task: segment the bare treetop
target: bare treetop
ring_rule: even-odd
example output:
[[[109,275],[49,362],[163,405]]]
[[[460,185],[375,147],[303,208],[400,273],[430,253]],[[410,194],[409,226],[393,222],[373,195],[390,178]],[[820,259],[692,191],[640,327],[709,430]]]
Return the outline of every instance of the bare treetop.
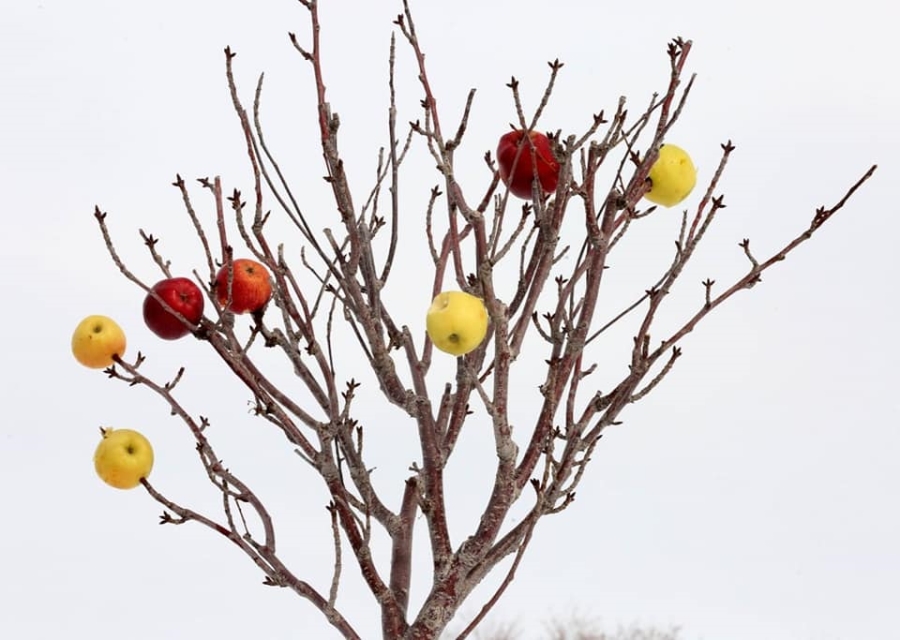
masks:
[[[203,513],[160,491],[145,477],[141,484],[164,508],[162,524],[198,523],[232,542],[261,569],[266,584],[290,589],[316,607],[343,638],[372,638],[372,630],[355,627],[351,603],[340,601],[341,578],[348,570],[360,573],[380,609],[383,638],[431,639],[440,635],[483,579],[510,556],[514,558],[498,588],[457,636],[463,639],[475,630],[512,581],[538,522],[571,506],[585,470],[606,428],[619,423],[624,409],[647,396],[676,369],[683,338],[738,292],[754,287],[771,268],[833,218],[876,170],[873,165],[833,204],[810,211],[809,223],[769,256],[756,256],[748,239],[733,249],[747,258],[746,272],[731,282],[718,283],[715,275],[682,289],[695,297],[694,307],[668,332],[657,328],[657,316],[726,203],[718,185],[736,145],[723,141],[719,164],[698,188],[696,206],[682,210],[668,265],[612,314],[602,303],[608,280],[618,276],[608,263],[622,239],[638,225],[650,225],[668,212],[651,203],[655,169],[670,130],[686,107],[696,78],[686,71],[693,43],[676,37],[660,55],[669,68],[669,81],[646,105],[634,106],[622,96],[613,106],[598,105],[586,131],[544,131],[542,115],[566,66],[557,59],[549,63],[546,87],[536,108],[524,105],[515,77],[508,84],[515,121],[497,124],[498,137],[513,129],[515,145],[508,157],[485,153],[484,164],[492,179],[483,192],[457,181],[455,152],[465,143],[485,149],[496,142],[467,139],[469,121],[477,111],[474,88],[468,95],[460,121],[447,121],[429,80],[425,51],[406,0],[395,21],[389,54],[387,144],[380,152],[376,184],[367,188],[349,184],[340,147],[338,106],[329,102],[320,38],[327,38],[329,25],[320,24],[316,0],[299,0],[308,11],[309,31],[289,38],[314,80],[317,120],[307,126],[317,134],[334,209],[310,215],[299,188],[287,179],[265,139],[261,113],[264,77],[260,76],[251,102],[243,99],[234,77],[235,51],[224,49],[225,75],[246,147],[253,184],[249,194],[226,189],[218,177],[199,179],[204,205],[180,175],[174,180],[200,245],[192,277],[205,294],[210,311],[194,323],[127,265],[107,227],[108,214],[96,208],[95,217],[116,267],[219,356],[222,365],[242,382],[252,400],[254,415],[282,434],[287,445],[327,489],[334,547],[334,573],[330,584],[314,584],[279,556],[277,525],[263,501],[215,452],[216,425],[188,408],[176,386],[191,371],[182,367],[167,383],[149,379],[140,368],[150,352],[129,360],[117,355],[108,376],[153,391],[189,429],[210,483],[221,493],[221,512]],[[354,402],[365,368],[377,383],[383,402],[399,408],[410,418],[390,436],[417,441],[418,459],[394,459],[397,468],[409,469],[399,504],[390,504],[375,489],[366,457],[364,419]],[[466,424],[491,425],[495,468],[480,521],[461,539],[452,538],[444,473]],[[408,243],[427,243],[430,261],[417,267],[431,275],[432,287],[407,293],[420,302],[422,316],[441,292],[462,292],[470,297],[446,297],[442,305],[467,304],[464,315],[435,317],[434,333],[449,327],[446,345],[433,333],[415,336],[401,310],[388,305],[383,294],[387,286],[402,287],[404,275],[395,265]],[[423,144],[436,166],[424,216],[403,199],[400,185],[409,149]],[[394,60],[405,51],[415,60],[422,96],[418,120],[398,123]],[[615,375],[598,337],[617,324],[631,331],[627,367],[614,384],[601,389],[594,374]],[[240,307],[248,278],[237,261],[245,258],[270,275],[270,303]],[[432,574],[413,575],[411,560],[415,519],[425,518]],[[268,349],[286,360],[304,392],[277,383],[259,355]],[[139,230],[156,268],[167,280],[174,275],[152,232]],[[511,374],[526,370],[541,371],[540,388],[511,390]],[[370,542],[376,527],[391,539],[390,558],[377,558]],[[526,403],[536,408],[529,423],[510,424],[510,405]],[[435,358],[455,358],[456,376],[445,381],[431,367]],[[487,315],[486,331],[466,336],[481,304]],[[290,238],[269,231],[275,217],[291,224]],[[409,602],[413,581],[430,589],[421,603]],[[575,241],[561,233],[564,220],[580,229]],[[600,167],[616,169],[611,183],[601,181]],[[507,516],[517,503],[526,513],[514,522]],[[525,166],[526,185],[510,186]]]

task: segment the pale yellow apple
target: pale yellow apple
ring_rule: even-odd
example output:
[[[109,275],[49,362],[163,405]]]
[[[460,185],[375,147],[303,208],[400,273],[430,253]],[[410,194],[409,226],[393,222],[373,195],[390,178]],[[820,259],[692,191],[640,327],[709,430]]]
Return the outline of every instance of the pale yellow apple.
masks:
[[[154,460],[153,450],[149,441],[139,432],[129,429],[101,428],[103,437],[96,449],[94,456],[95,469],[100,478],[109,485],[121,489],[130,489],[136,487],[142,478],[146,478],[150,473]]]
[[[478,347],[484,339],[488,328],[488,313],[481,299],[468,293],[460,291],[446,291],[437,295],[427,313],[426,320],[426,330],[435,347],[454,356],[462,356]]]
[[[114,364],[113,355],[123,356],[126,348],[126,337],[120,326],[110,318],[102,315],[90,315],[80,322],[73,333],[71,344],[73,354],[77,361],[86,367],[95,368],[104,368]]]
[[[660,147],[658,158],[650,169],[649,176],[652,186],[645,196],[651,202],[668,207],[675,206],[684,200],[690,194],[696,183],[697,171],[689,155],[680,147],[670,144],[665,144]]]

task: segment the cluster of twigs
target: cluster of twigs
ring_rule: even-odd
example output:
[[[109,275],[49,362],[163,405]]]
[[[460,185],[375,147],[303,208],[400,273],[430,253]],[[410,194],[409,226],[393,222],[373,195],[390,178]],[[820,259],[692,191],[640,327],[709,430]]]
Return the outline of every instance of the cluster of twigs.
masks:
[[[166,508],[162,523],[199,522],[230,540],[260,567],[268,584],[291,588],[318,608],[345,638],[361,637],[337,604],[345,543],[381,611],[384,638],[436,638],[481,580],[512,554],[516,556],[501,585],[459,637],[467,636],[495,604],[512,579],[539,519],[569,506],[603,430],[616,423],[626,406],[645,397],[672,369],[681,352],[677,343],[719,304],[760,281],[761,274],[811,237],[873,173],[872,166],[833,207],[818,209],[810,225],[771,257],[757,261],[746,239],[741,245],[750,263],[747,273],[718,294],[708,279],[696,311],[663,340],[651,341],[653,320],[725,202],[715,191],[734,145],[723,143],[721,161],[692,215],[685,210],[672,261],[661,277],[613,320],[598,328],[596,315],[609,255],[634,223],[654,211],[639,208],[659,146],[683,109],[694,79],[683,76],[692,43],[677,38],[669,46],[670,84],[635,118],[622,97],[609,119],[601,111],[582,135],[551,135],[561,170],[557,192],[514,208],[488,154],[485,159],[494,176],[487,190],[472,201],[455,178],[453,153],[463,144],[475,92],[469,94],[464,114],[451,138],[446,136],[425,66],[425,57],[406,0],[395,25],[416,59],[423,94],[421,118],[399,133],[394,78],[395,40],[391,42],[389,144],[380,157],[377,183],[362,208],[355,204],[338,145],[340,120],[328,104],[319,41],[321,29],[316,0],[300,0],[310,17],[311,45],[291,33],[291,43],[313,69],[323,160],[340,222],[340,232],[314,230],[268,147],[260,123],[261,76],[250,114],[241,103],[232,70],[234,53],[225,49],[227,81],[245,140],[254,182],[249,206],[237,190],[227,198],[218,179],[200,181],[214,201],[218,253],[181,177],[175,181],[202,247],[208,274],[193,273],[207,293],[216,313],[190,329],[210,345],[253,396],[256,415],[275,426],[328,486],[336,566],[327,594],[296,576],[278,557],[273,519],[255,493],[218,459],[206,431],[207,419],[191,416],[174,394],[183,369],[169,383],[159,384],[140,373],[144,355],[107,369],[108,376],[155,391],[189,427],[210,482],[222,493],[222,513],[219,520],[176,503],[144,479],[145,489]],[[429,200],[426,232],[434,267],[433,294],[441,291],[448,269],[459,288],[482,297],[490,317],[490,336],[473,353],[457,359],[457,375],[436,398],[427,392],[433,345],[418,349],[411,331],[382,301],[404,228],[399,196],[399,173],[409,147],[422,139],[442,175]],[[402,501],[396,508],[382,502],[372,485],[363,454],[363,432],[353,413],[358,359],[332,349],[332,328],[346,322],[388,402],[400,407],[414,421],[421,454],[405,484]],[[443,473],[474,403],[482,405],[492,424],[497,465],[490,496],[478,525],[460,545],[449,534]],[[217,265],[232,263],[233,245],[225,231],[233,219],[242,245],[270,269],[274,282],[273,306],[254,314],[249,339],[237,337],[234,316],[217,302],[213,287]],[[633,313],[644,314],[637,324],[628,373],[605,394],[589,385],[596,368],[595,340],[614,323]],[[539,358],[547,362],[534,419],[525,440],[514,439],[509,420],[511,370]],[[422,512],[434,565],[430,590],[416,612],[410,612],[411,558],[414,519]],[[310,407],[296,402],[267,376],[252,355],[261,346],[282,352],[312,399]],[[292,264],[268,235],[264,196],[273,197],[304,243],[301,264]],[[543,98],[534,113],[527,117],[514,78],[510,85],[520,129],[535,130],[563,65],[555,60]],[[577,258],[559,275],[564,216],[584,218]],[[372,523],[382,527],[392,541],[388,576],[377,567],[370,544]],[[150,287],[130,271],[115,249],[103,212],[94,212],[114,261],[122,273],[149,293]],[[495,277],[496,267],[518,255],[519,279],[512,287]],[[168,263],[156,251],[156,237],[140,231],[155,263],[169,277]],[[532,507],[511,527],[506,517],[515,503],[527,498]],[[616,178],[611,185],[596,184],[599,167],[617,162]],[[320,286],[311,294],[298,284],[299,268],[313,274]],[[374,237],[390,234],[384,257],[373,249]],[[263,531],[255,533],[243,513],[250,508]],[[389,194],[386,215],[376,215],[385,186]],[[555,301],[545,310],[548,291],[555,290]],[[464,260],[464,246],[471,247],[474,260]]]

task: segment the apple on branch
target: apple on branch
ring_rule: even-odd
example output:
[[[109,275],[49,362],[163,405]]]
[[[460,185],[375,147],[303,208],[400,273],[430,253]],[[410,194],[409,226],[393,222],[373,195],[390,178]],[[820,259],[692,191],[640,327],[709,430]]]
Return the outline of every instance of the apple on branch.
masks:
[[[215,293],[219,304],[237,314],[252,313],[262,309],[272,296],[272,287],[269,273],[265,266],[251,259],[237,259],[232,262],[232,273],[229,291],[229,269],[227,264],[220,269],[215,279]]]
[[[427,333],[434,345],[440,350],[455,356],[462,356],[477,348],[485,338],[488,327],[488,313],[481,299],[468,293],[460,291],[445,291],[436,296],[426,315],[426,325]]]
[[[202,291],[192,280],[182,277],[176,277],[163,280],[155,284],[145,298],[143,305],[143,316],[146,326],[161,339],[174,340],[183,337],[192,331],[189,325],[197,325],[203,315],[204,299]],[[172,310],[165,309],[160,299]],[[184,320],[171,312],[180,313]]]
[[[126,348],[126,338],[124,332],[118,324],[109,317],[101,315],[92,315],[83,319],[77,326],[72,336],[71,345],[72,352],[77,361],[88,368],[105,368],[114,364],[114,356],[123,356]]]
[[[697,171],[690,157],[685,150],[675,145],[665,144],[660,147],[658,157],[651,168],[648,177],[651,183],[651,187],[643,196],[653,203],[668,207],[674,206],[686,199],[696,185]]]
[[[553,154],[548,137],[545,134],[533,131],[526,136],[524,130],[516,129],[501,137],[496,151],[500,178],[512,194],[520,198],[532,200],[533,186],[536,178],[540,187],[539,192],[546,195],[556,190],[559,178],[559,165]]]
[[[142,478],[148,477],[153,466],[154,456],[152,446],[145,436],[138,432],[130,429],[101,428],[102,438],[95,451],[94,458],[95,469],[99,477],[110,486],[120,489],[130,489],[136,487]]]

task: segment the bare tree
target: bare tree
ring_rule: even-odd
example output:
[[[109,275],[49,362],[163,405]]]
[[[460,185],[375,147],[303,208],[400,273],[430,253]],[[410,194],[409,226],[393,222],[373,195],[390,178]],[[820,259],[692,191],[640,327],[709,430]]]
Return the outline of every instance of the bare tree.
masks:
[[[668,133],[686,105],[695,77],[684,72],[693,44],[678,37],[668,44],[669,84],[639,109],[628,110],[623,96],[611,110],[598,111],[585,131],[550,133],[561,175],[556,191],[520,206],[503,185],[490,152],[483,159],[493,178],[486,191],[474,193],[456,180],[455,153],[464,143],[476,92],[470,91],[461,120],[450,125],[439,110],[407,0],[397,18],[390,53],[388,143],[381,152],[376,185],[366,193],[350,186],[338,140],[341,121],[329,102],[319,39],[328,32],[320,23],[316,0],[299,0],[308,12],[309,34],[289,39],[315,79],[318,135],[334,206],[329,229],[321,210],[312,221],[295,186],[286,179],[263,134],[260,115],[262,75],[248,110],[234,79],[235,53],[225,49],[227,80],[252,169],[253,189],[247,201],[238,189],[228,193],[218,178],[199,180],[216,214],[211,225],[181,176],[174,181],[203,249],[195,273],[215,311],[190,328],[195,338],[208,344],[251,395],[255,415],[277,430],[327,488],[335,556],[333,581],[322,589],[284,563],[276,541],[276,524],[260,497],[216,453],[210,421],[189,410],[176,391],[185,369],[165,383],[142,374],[143,353],[106,370],[111,378],[155,392],[189,428],[209,481],[221,494],[221,513],[202,513],[142,480],[146,492],[164,507],[163,524],[198,523],[230,541],[260,568],[267,584],[290,589],[316,607],[343,638],[366,637],[336,600],[348,554],[380,608],[383,638],[436,639],[480,582],[506,559],[513,558],[498,587],[458,637],[472,634],[511,583],[539,521],[570,506],[590,458],[606,427],[617,424],[624,409],[648,395],[671,372],[681,353],[679,343],[722,303],[759,283],[763,274],[815,234],[875,172],[871,166],[834,205],[817,208],[807,224],[770,256],[756,257],[747,239],[737,249],[747,257],[746,273],[723,287],[710,277],[697,288],[695,308],[670,331],[655,330],[657,315],[726,202],[716,189],[735,145],[722,143],[721,159],[693,211],[684,211],[669,264],[616,314],[599,313],[610,256],[633,227],[654,222],[657,208],[644,205],[649,172]],[[424,231],[431,255],[432,290],[417,292],[426,302],[448,282],[483,299],[491,321],[489,336],[475,351],[456,359],[456,376],[438,387],[431,367],[435,349],[427,336],[415,335],[382,295],[391,282],[400,287],[395,262],[422,213],[405,209],[398,184],[410,147],[423,144],[437,166],[436,185],[431,189]],[[366,362],[385,402],[405,412],[415,429],[400,432],[420,445],[419,459],[394,461],[409,471],[399,504],[386,504],[373,485],[364,448],[364,431],[354,400]],[[480,421],[492,425],[496,463],[490,495],[479,522],[462,541],[451,540],[444,473],[465,424]],[[273,303],[247,320],[226,310],[216,299],[213,283],[220,264],[232,268],[236,247],[266,265],[273,277]],[[398,123],[394,70],[398,39],[413,56],[424,96],[418,121]],[[599,339],[612,325],[627,325],[632,333],[626,372],[604,391],[593,381],[604,356]],[[510,427],[511,372],[538,365],[544,373],[540,389],[526,390],[537,409],[530,424]],[[415,578],[431,586],[421,605],[410,607],[414,519],[424,517],[433,572]],[[509,84],[518,129],[536,131],[564,64],[553,60],[543,97],[534,110],[524,108],[515,78]],[[303,389],[302,400],[268,373],[260,355],[268,350],[284,357]],[[136,275],[119,253],[107,225],[107,214],[96,208],[95,216],[117,269],[149,294],[152,283]],[[376,563],[370,538],[379,527],[391,540],[390,560]],[[158,249],[156,236],[140,231],[156,267],[169,278],[171,265]],[[272,237],[272,216],[290,221],[292,237]],[[574,242],[561,234],[564,218],[580,230]],[[507,515],[515,504],[528,505],[525,516],[512,523]],[[612,182],[601,181],[599,168],[615,168]],[[349,337],[353,350],[334,346]]]
[[[546,640],[680,640],[680,630],[677,626],[664,629],[651,626],[633,624],[626,627],[620,626],[613,632],[602,631],[602,625],[598,619],[574,613],[564,618],[555,618],[544,625]],[[474,640],[514,640],[521,637],[521,633],[514,621],[496,625],[484,624],[470,637]],[[446,637],[454,637],[448,633]]]
[[[681,631],[676,627],[662,629],[653,627],[633,625],[626,627],[620,627],[614,632],[610,633],[599,630],[599,624],[595,621],[575,616],[572,620],[556,620],[548,626],[548,639],[553,640],[679,640]]]

